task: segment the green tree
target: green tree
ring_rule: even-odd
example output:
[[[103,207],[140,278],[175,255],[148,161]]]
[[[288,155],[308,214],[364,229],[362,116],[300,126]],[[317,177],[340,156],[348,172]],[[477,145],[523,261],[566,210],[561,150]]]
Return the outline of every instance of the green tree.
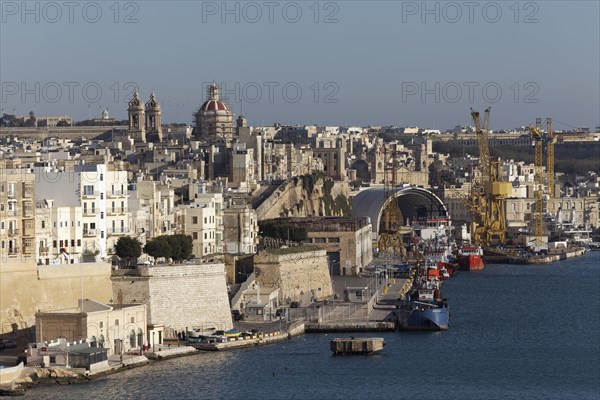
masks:
[[[115,252],[119,258],[123,258],[127,260],[128,266],[130,265],[131,260],[136,260],[141,255],[142,251],[142,247],[140,242],[136,239],[132,238],[128,236],[120,237],[115,246]]]
[[[192,237],[188,235],[179,234],[175,235],[165,235],[157,237],[148,242],[144,248],[145,253],[153,257],[160,257],[171,258],[175,261],[181,261],[190,258],[192,254],[193,244],[192,246],[193,241]]]
[[[188,235],[179,234],[167,236],[169,242],[171,246],[171,258],[176,261],[184,260],[190,258],[192,254],[193,244],[192,246],[193,241],[192,237]]]
[[[166,236],[162,236],[151,240],[147,242],[143,249],[145,253],[155,258],[163,257],[166,258],[171,258],[171,246],[168,240],[166,240]]]

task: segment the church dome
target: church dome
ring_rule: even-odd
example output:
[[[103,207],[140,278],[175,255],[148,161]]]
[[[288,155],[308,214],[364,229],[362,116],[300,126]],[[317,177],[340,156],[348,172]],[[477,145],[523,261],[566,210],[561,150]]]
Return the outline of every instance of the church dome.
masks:
[[[200,111],[229,111],[227,104],[220,100],[214,101],[216,100],[208,100],[200,107]]]
[[[230,110],[228,105],[219,98],[219,88],[214,82],[209,88],[209,99],[201,105],[199,111],[204,112],[209,112],[224,111],[229,112]]]

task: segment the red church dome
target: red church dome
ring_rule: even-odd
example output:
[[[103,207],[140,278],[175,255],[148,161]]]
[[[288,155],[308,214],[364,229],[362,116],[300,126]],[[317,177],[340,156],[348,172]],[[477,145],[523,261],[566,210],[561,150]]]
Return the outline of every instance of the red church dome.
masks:
[[[219,88],[214,82],[209,89],[209,100],[203,103],[199,111],[230,111],[230,110],[227,104],[219,99]]]

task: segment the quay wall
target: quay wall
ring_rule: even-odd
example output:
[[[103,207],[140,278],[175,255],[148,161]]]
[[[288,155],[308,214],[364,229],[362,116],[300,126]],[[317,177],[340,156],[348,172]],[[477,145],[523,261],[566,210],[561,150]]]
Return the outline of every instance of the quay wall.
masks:
[[[0,333],[19,331],[32,327],[35,323],[35,314],[38,310],[47,311],[76,307],[81,297],[91,299],[108,304],[112,297],[112,292],[110,278],[112,266],[108,263],[89,263],[36,266],[35,261],[19,258],[14,260],[4,259],[0,260]]]

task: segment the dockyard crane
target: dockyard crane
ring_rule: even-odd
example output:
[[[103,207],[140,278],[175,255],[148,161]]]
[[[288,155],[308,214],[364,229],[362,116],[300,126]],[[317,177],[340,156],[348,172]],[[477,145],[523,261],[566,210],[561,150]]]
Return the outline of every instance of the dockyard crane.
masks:
[[[547,135],[546,139],[547,147],[547,176],[548,194],[551,199],[556,198],[554,178],[555,180],[554,167],[554,150],[555,136],[552,127],[552,121],[551,117],[546,119],[547,131]]]
[[[490,108],[485,109],[484,127],[481,126],[480,114],[471,108],[471,113],[475,126],[479,151],[479,165],[480,177],[474,181],[467,205],[474,217],[471,232],[475,243],[488,247],[494,242],[504,244],[506,237],[506,197],[511,193],[512,189],[510,182],[501,182],[499,172],[500,164],[496,162],[492,163],[490,159],[489,144],[489,128]]]
[[[530,130],[534,141],[535,150],[534,169],[534,190],[535,208],[534,212],[535,232],[535,240],[536,248],[538,249],[542,246],[543,226],[543,135],[541,118],[536,118],[536,126],[530,126]]]

